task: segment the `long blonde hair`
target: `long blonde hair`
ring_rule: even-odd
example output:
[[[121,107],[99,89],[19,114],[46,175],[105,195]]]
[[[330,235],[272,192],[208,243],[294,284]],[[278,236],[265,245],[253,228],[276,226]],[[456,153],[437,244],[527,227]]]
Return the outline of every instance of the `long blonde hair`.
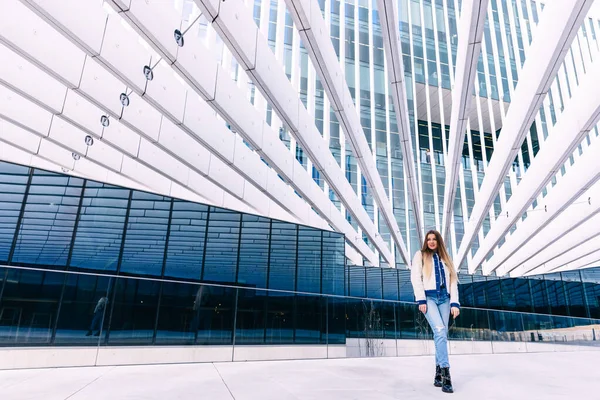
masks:
[[[437,241],[437,247],[436,251],[438,255],[450,272],[450,282],[451,284],[458,281],[458,279],[455,267],[446,249],[445,244],[441,235],[437,230],[429,230],[425,236],[424,242],[421,251],[423,262],[423,273],[428,279],[431,276],[433,264],[433,255],[434,251],[430,249],[427,245],[429,235],[434,234]]]

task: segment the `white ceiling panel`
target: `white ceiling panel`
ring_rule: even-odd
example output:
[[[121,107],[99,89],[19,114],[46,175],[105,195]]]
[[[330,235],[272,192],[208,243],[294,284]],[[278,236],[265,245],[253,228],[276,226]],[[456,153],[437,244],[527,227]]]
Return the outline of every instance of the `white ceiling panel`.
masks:
[[[29,61],[22,57],[3,45],[0,46],[0,80],[29,96],[32,100],[36,100],[50,108],[55,113],[60,113],[66,96],[67,87],[41,70]]]
[[[150,140],[154,142],[158,141],[162,117],[160,113],[144,100],[133,92],[130,96],[130,105],[123,110],[122,119]]]
[[[120,171],[122,166],[123,158],[123,153],[119,152],[114,148],[108,145],[102,140],[98,139],[99,140],[94,140],[94,144],[87,149],[86,157],[101,163],[114,170],[115,171]]]
[[[40,137],[18,126],[4,120],[0,119],[0,139],[9,143],[13,143],[20,148],[31,153],[37,153],[40,145],[41,139]]]
[[[127,78],[128,84],[134,88],[139,93],[143,93],[145,89],[147,81],[143,71],[145,66],[153,67],[159,60],[156,58],[151,60],[152,53],[149,48],[145,48],[136,36],[138,34],[130,27],[126,27],[125,22],[119,15],[114,14],[109,16],[101,52],[100,55],[103,61],[112,69]]]
[[[105,111],[97,107],[88,100],[73,90],[69,90],[66,97],[63,113],[64,117],[72,121],[83,129],[99,137],[102,135],[103,126],[101,123],[101,116],[106,115]]]
[[[120,98],[121,93],[129,94],[132,90],[127,90],[127,86],[117,79],[101,65],[98,63],[97,59],[88,57],[86,61],[78,91],[87,97],[92,98],[97,102],[102,103],[106,109],[115,115],[120,116],[123,107]]]
[[[239,136],[236,139],[235,145],[234,164],[237,169],[241,171],[259,187],[260,187],[262,191],[267,191],[267,171],[268,167],[260,161],[260,156],[252,151],[243,141]]]
[[[243,131],[248,140],[256,150],[263,148],[263,131],[264,119],[259,115],[257,110],[250,104],[245,94],[236,84],[225,70],[219,67],[215,99],[215,106],[223,111],[221,114],[225,116],[229,123],[233,125],[237,130],[242,131],[242,127],[244,127]],[[223,110],[219,103],[228,103],[227,110]]]
[[[202,196],[210,200],[215,206],[222,207],[224,195],[224,190],[203,176],[193,170],[190,170],[188,182],[188,187]]]
[[[234,145],[234,134],[224,126],[224,123],[216,119],[214,110],[208,106],[205,101],[195,94],[189,92],[186,104],[186,110],[184,120],[185,125],[195,136],[222,155],[229,163],[233,163]]]
[[[147,83],[146,91],[143,96],[153,103],[157,108],[162,109],[171,115],[178,123],[182,123],[184,115],[186,99],[186,88],[184,83],[181,78],[177,77],[171,68],[163,59],[154,69],[154,79]]]
[[[123,163],[121,169],[122,173],[139,182],[149,187],[153,188],[160,193],[169,193],[170,191],[171,181],[165,177],[145,166],[135,160],[125,156],[123,159]]]
[[[53,141],[64,144],[66,147],[82,156],[86,154],[88,147],[85,142],[85,139],[87,134],[59,116],[54,116],[51,127],[49,137]]]
[[[31,10],[17,0],[4,0],[2,6],[2,13],[0,13],[0,38],[9,43],[20,51],[27,53],[36,59],[40,59],[42,64],[66,81],[74,88],[78,85],[85,57],[84,53]],[[55,52],[49,49],[59,49],[61,56],[57,57]]]
[[[189,174],[189,168],[182,163],[174,159],[167,153],[149,141],[142,138],[140,144],[140,150],[138,158],[148,164],[182,184],[187,185]]]
[[[119,121],[112,120],[109,127],[103,129],[102,138],[119,148],[133,157],[137,157],[138,153],[139,153],[140,137],[137,133],[133,131]]]
[[[178,47],[174,39],[174,30],[181,28],[181,16],[177,14],[173,3],[169,3],[162,0],[132,0],[129,9],[124,14],[132,20],[132,25],[136,26],[140,25],[146,27],[149,31],[144,31],[151,45],[155,46],[160,49],[162,53],[168,56],[170,63],[174,62],[176,57]]]
[[[173,124],[170,120],[163,118],[159,139],[159,144],[163,146],[182,160],[190,164],[201,173],[207,175],[208,173],[210,160],[213,155],[201,144],[190,136],[179,127]]]
[[[45,139],[42,139],[38,153],[39,156],[48,159],[52,160],[61,166],[66,168],[73,171],[76,161],[72,158],[72,153],[68,150],[61,147],[60,146]]]
[[[218,182],[225,184],[231,193],[240,198],[243,198],[243,193],[244,181],[243,177],[238,174],[228,165],[216,157],[212,157],[210,161],[209,171],[209,175],[212,180]]]
[[[0,116],[17,123],[24,127],[41,134],[47,135],[50,127],[50,123],[52,118],[52,114],[20,95],[0,84]]]
[[[206,100],[213,100],[215,96],[217,73],[217,62],[210,57],[206,56],[209,52],[201,38],[191,34],[185,36],[185,46],[178,49],[177,59],[174,65],[185,77],[190,85],[200,90]]]
[[[51,17],[60,28],[71,33],[74,40],[87,47],[89,51],[98,54],[102,43],[103,33],[106,24],[107,14],[104,10],[102,1],[96,0],[25,0],[33,7]]]

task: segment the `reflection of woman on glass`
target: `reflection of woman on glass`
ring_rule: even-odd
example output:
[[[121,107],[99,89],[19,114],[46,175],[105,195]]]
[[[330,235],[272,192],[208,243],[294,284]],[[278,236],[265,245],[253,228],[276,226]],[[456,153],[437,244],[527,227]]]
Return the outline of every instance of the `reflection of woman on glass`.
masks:
[[[458,279],[456,270],[449,256],[440,233],[434,230],[427,232],[422,249],[416,252],[412,262],[411,271],[411,279],[416,299],[419,305],[419,310],[423,312],[434,334],[436,366],[434,382],[435,387],[441,387],[444,392],[452,393],[453,391],[449,369],[448,351],[447,342],[449,314],[456,318],[460,313],[460,307],[458,295]]]
[[[104,296],[100,298],[95,307],[93,317],[88,331],[85,336],[90,336],[94,330],[98,330],[94,336],[100,336],[101,323],[103,319],[104,313],[105,308],[107,303],[108,298]]]

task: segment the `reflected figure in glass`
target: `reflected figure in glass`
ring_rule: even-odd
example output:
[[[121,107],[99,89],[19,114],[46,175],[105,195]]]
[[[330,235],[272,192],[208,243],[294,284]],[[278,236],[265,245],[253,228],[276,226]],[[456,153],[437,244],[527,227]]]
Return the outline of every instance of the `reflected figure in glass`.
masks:
[[[419,305],[419,309],[425,316],[433,332],[436,351],[436,371],[434,381],[435,387],[441,387],[444,392],[452,393],[453,389],[450,376],[447,344],[448,330],[448,323],[450,312],[455,319],[460,313],[457,272],[448,253],[440,233],[434,230],[427,232],[421,251],[417,251],[412,261],[411,274],[411,281],[414,289],[415,297]]]

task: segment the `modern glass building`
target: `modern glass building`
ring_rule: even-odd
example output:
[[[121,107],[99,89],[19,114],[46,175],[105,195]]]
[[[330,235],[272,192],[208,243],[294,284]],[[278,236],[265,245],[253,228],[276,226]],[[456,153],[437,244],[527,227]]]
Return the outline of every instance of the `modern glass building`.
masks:
[[[407,270],[345,265],[344,236],[337,233],[93,181],[86,179],[0,162],[3,258],[0,270],[0,346],[126,346],[205,345],[222,346],[247,345],[343,345],[351,338],[424,339],[431,334],[416,308]],[[594,340],[600,321],[600,270],[592,269],[542,277],[496,279],[466,275],[461,277],[460,292],[463,304],[463,316],[455,321],[452,335],[456,340],[556,341]]]
[[[0,18],[0,206],[0,344],[7,346],[58,346],[187,345],[224,346],[309,344],[330,346],[347,345],[349,339],[428,337],[428,328],[415,308],[409,278],[410,261],[429,229],[441,230],[460,273],[463,316],[455,322],[453,337],[496,341],[595,340],[600,317],[598,280],[600,220],[598,170],[600,98],[599,63],[600,10],[589,1],[475,0],[62,0],[5,0]]]

